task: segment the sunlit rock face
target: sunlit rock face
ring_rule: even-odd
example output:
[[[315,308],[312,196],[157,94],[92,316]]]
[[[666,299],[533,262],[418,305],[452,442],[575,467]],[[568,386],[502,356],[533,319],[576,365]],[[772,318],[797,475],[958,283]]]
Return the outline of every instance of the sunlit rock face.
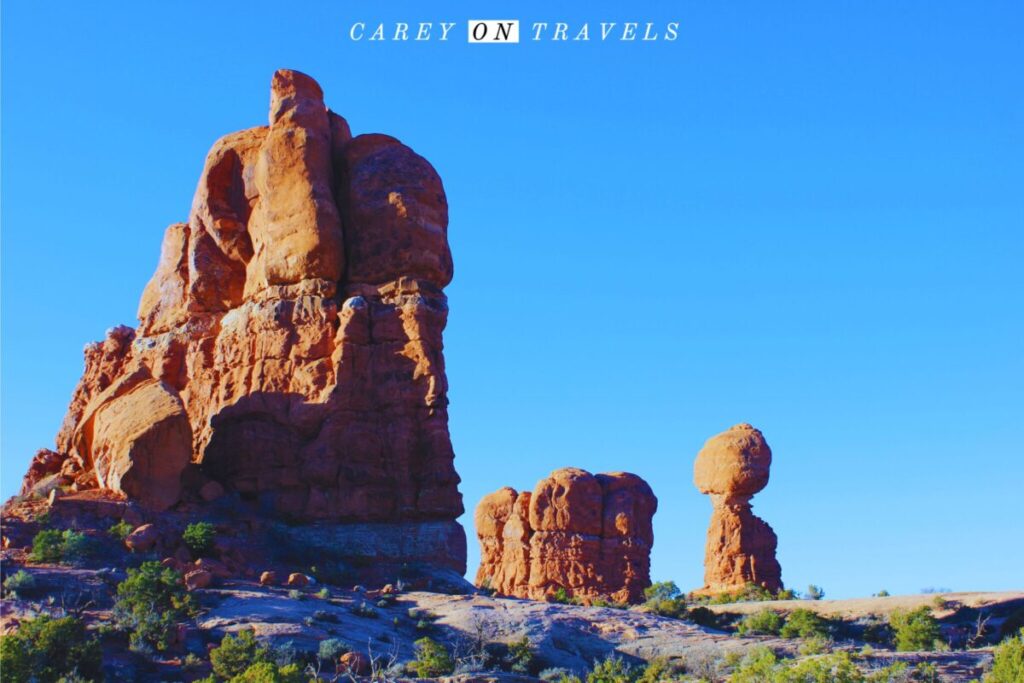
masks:
[[[768,484],[772,453],[761,432],[748,424],[739,424],[709,439],[697,456],[694,467],[694,484],[701,492],[711,496],[713,508],[705,550],[705,584],[701,592],[713,594],[734,591],[753,583],[774,592],[782,588],[781,569],[776,557],[777,537],[769,525],[752,513],[750,498]]]
[[[650,585],[650,552],[653,545],[652,519],[657,507],[657,500],[647,483],[636,475],[621,472],[595,475],[577,468],[565,468],[556,471],[538,483],[533,492],[518,493],[508,486],[484,497],[477,506],[475,514],[476,532],[481,545],[481,564],[476,577],[476,585],[489,587],[499,594],[541,600],[551,598],[560,591],[586,602],[599,598],[621,602],[639,602],[645,588]]]
[[[463,510],[448,429],[447,386],[441,340],[449,309],[443,290],[454,273],[447,239],[448,209],[442,181],[431,164],[394,138],[375,134],[352,137],[347,122],[325,106],[321,87],[307,75],[284,69],[272,75],[269,124],[227,135],[212,145],[199,180],[188,221],[167,227],[155,274],[140,297],[138,328],[114,327],[105,340],[86,347],[85,369],[57,439],[57,450],[39,458],[31,478],[60,473],[79,488],[109,489],[158,511],[199,499],[196,492],[212,479],[230,496],[258,504],[261,510],[294,522],[399,524],[415,553],[464,571],[466,539],[454,520]]]

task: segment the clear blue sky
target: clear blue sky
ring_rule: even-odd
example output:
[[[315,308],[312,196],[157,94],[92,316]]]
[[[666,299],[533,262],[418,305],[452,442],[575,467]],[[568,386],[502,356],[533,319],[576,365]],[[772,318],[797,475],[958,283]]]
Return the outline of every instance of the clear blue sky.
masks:
[[[769,487],[754,499],[755,510],[776,529],[785,583],[801,589],[814,581],[835,597],[942,586],[957,589],[1024,589],[1024,536],[1020,508],[1024,486],[1024,116],[1024,10],[1019,2],[595,2],[556,11],[550,3],[434,3],[410,2],[236,3],[52,3],[6,0],[2,10],[2,495],[12,495],[34,449],[51,444],[82,366],[82,346],[118,323],[133,324],[139,295],[155,267],[164,226],[185,218],[207,148],[222,134],[265,122],[270,75],[280,66],[313,74],[355,131],[392,133],[434,162],[445,182],[451,207],[450,239],[456,265],[446,349],[451,389],[451,427],[467,509],[500,485],[528,488],[556,466],[633,471],[649,479],[660,499],[652,573],[688,589],[699,585],[710,504],[691,484],[693,458],[706,438],[742,420],[761,427],[776,454]],[[676,43],[466,45],[461,22],[448,44],[351,43],[346,34],[352,21],[464,21],[471,18],[515,18],[530,21],[681,21]],[[478,556],[470,512],[466,518],[472,572]]]

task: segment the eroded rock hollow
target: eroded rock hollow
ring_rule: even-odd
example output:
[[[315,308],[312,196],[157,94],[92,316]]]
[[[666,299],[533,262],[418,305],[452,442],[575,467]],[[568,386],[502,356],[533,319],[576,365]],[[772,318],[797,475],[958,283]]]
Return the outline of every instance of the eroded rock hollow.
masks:
[[[225,494],[291,521],[360,524],[355,538],[399,557],[423,556],[464,572],[466,539],[455,519],[463,510],[448,429],[447,388],[441,339],[449,308],[443,290],[454,274],[447,238],[448,210],[442,180],[427,161],[392,137],[377,134],[352,136],[345,119],[326,108],[319,84],[301,73],[280,69],[272,78],[269,125],[232,133],[215,142],[207,157],[187,221],[167,227],[156,272],[141,296],[138,328],[117,327],[85,350],[85,368],[53,450],[41,452],[26,478],[25,491],[46,477],[59,477],[76,490],[95,488],[119,493],[156,511]]]
[[[781,568],[776,558],[777,536],[769,525],[752,513],[751,498],[768,484],[772,452],[760,431],[748,424],[739,424],[709,439],[697,456],[694,467],[694,484],[701,492],[711,496],[713,510],[707,536],[705,556],[705,584],[701,592],[711,594],[735,591],[752,583],[773,592],[782,589]]]
[[[538,483],[533,492],[517,492],[508,486],[484,497],[475,510],[475,524],[481,547],[481,562],[476,578],[477,586],[488,586],[498,594],[540,600],[550,598],[561,588],[569,595],[587,602],[600,598],[623,602],[639,602],[645,588],[650,585],[650,553],[653,543],[652,518],[657,509],[657,500],[648,484],[638,476],[622,472],[593,475],[581,469],[565,468],[556,471]]]

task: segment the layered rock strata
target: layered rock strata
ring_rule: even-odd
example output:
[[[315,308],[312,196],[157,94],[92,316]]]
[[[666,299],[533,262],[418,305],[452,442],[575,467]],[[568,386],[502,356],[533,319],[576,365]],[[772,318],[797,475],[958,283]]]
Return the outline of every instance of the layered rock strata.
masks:
[[[639,602],[649,584],[650,553],[653,543],[652,519],[657,507],[657,500],[648,484],[638,476],[622,472],[593,475],[581,469],[565,468],[556,471],[538,483],[533,492],[517,492],[508,486],[485,496],[475,510],[475,524],[481,547],[481,562],[476,578],[477,586],[488,586],[498,594],[540,600],[551,598],[559,589],[586,602],[601,598],[622,602]]]
[[[739,424],[709,439],[697,456],[694,467],[694,484],[703,493],[711,496],[713,510],[707,536],[705,556],[705,584],[701,592],[710,594],[735,591],[753,583],[775,593],[782,588],[781,569],[776,557],[777,537],[771,527],[752,512],[751,498],[768,484],[772,453],[761,432],[748,424]]]
[[[53,450],[40,453],[26,478],[25,491],[54,475],[78,489],[98,488],[113,491],[156,511],[225,494],[253,502],[270,515],[296,522],[351,523],[360,539],[377,535],[398,555],[409,545],[418,555],[464,571],[465,538],[455,519],[463,510],[448,429],[447,388],[441,339],[449,308],[443,290],[454,274],[447,238],[448,210],[442,180],[427,161],[393,137],[377,134],[352,136],[346,120],[326,107],[319,84],[301,73],[280,69],[272,78],[269,124],[224,136],[211,147],[186,221],[167,227],[156,272],[141,296],[138,328],[119,327],[85,349],[85,368]]]

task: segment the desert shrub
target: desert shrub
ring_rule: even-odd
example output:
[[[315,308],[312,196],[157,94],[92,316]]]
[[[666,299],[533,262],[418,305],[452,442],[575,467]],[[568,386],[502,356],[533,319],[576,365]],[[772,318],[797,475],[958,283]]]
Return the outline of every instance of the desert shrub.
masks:
[[[325,587],[319,590],[316,594],[318,598],[325,600],[330,599],[330,590]]]
[[[57,563],[61,561],[63,550],[63,535],[60,530],[52,529],[44,529],[36,534],[33,539],[31,552],[29,558],[32,562],[41,563]]]
[[[289,599],[298,601],[303,599],[304,595],[300,590],[293,588],[288,591],[288,595]]]
[[[889,591],[885,589],[883,589],[872,596],[875,597],[888,597],[891,595]]]
[[[819,586],[812,584],[808,586],[806,594],[806,598],[810,600],[819,600],[823,599],[825,595],[825,591]]]
[[[156,562],[144,562],[138,569],[128,569],[128,578],[117,585],[114,612],[115,621],[120,628],[128,632],[133,645],[146,644],[163,651],[169,644],[172,631],[178,623],[194,615],[195,607],[191,596],[186,593],[179,573]]]
[[[560,683],[574,677],[579,682],[579,677],[573,676],[572,672],[567,669],[560,667],[551,667],[540,671],[537,676],[538,679],[547,683]]]
[[[252,664],[270,662],[270,655],[269,650],[257,641],[252,630],[241,630],[234,637],[230,634],[224,636],[220,645],[210,651],[210,660],[214,673],[221,678],[229,680],[244,673]]]
[[[764,609],[747,615],[737,624],[737,633],[741,635],[752,635],[757,634],[774,635],[778,635],[782,627],[783,623],[782,617],[776,612],[768,609]]]
[[[97,554],[96,544],[94,540],[82,533],[68,529],[63,532],[62,560],[64,563],[76,565],[84,562]]]
[[[743,658],[728,679],[732,683],[759,683],[772,680],[778,659],[774,653],[767,647],[758,647],[750,650]]]
[[[351,608],[353,614],[366,618],[376,618],[378,615],[377,611],[370,605],[364,601],[362,601]]]
[[[916,680],[923,681],[927,683],[936,683],[938,680],[938,669],[936,664],[932,662],[921,662],[914,666],[914,677]]]
[[[133,526],[124,520],[120,520],[108,529],[108,534],[119,541],[124,541],[127,536],[130,535],[133,530]]]
[[[644,591],[646,600],[644,605],[647,610],[655,614],[675,618],[684,618],[686,614],[686,605],[685,598],[681,596],[680,591],[676,584],[671,581],[654,583]]]
[[[831,651],[833,643],[830,639],[824,636],[815,635],[803,640],[798,648],[798,652],[802,655],[806,656],[822,654]]]
[[[536,672],[536,667],[537,659],[535,651],[528,637],[524,636],[509,645],[507,660],[509,666],[509,670],[513,672],[526,674]]]
[[[318,650],[318,656],[321,661],[327,661],[336,662],[341,655],[349,651],[350,649],[345,642],[339,639],[331,638],[320,642]]]
[[[15,633],[0,638],[0,670],[3,674],[3,679],[12,683],[32,682],[47,683],[72,679],[92,681],[101,679],[101,652],[99,642],[88,636],[83,622],[71,617],[54,619],[46,615],[23,622]]]
[[[35,591],[37,587],[35,577],[23,570],[19,570],[4,581],[3,586],[10,596],[20,599],[23,599],[32,595]]]
[[[889,617],[889,623],[894,632],[897,651],[933,650],[935,642],[940,636],[940,629],[928,606],[922,606],[911,611],[896,609]]]
[[[265,661],[250,665],[242,672],[228,679],[228,683],[305,683],[310,679],[302,671],[298,664],[292,664],[281,666],[269,661]]]
[[[550,597],[550,601],[561,604],[572,605],[579,605],[581,600],[571,595],[566,588],[559,586],[556,590]]]
[[[30,561],[40,563],[56,563],[77,564],[87,559],[95,554],[95,543],[84,534],[70,529],[65,530],[47,529],[37,533],[33,540],[32,549],[29,557]]]
[[[795,590],[789,589],[780,589],[778,593],[775,595],[775,599],[780,600],[794,600],[799,599]]]
[[[414,646],[416,657],[409,665],[419,678],[427,678],[448,675],[454,671],[454,662],[450,654],[444,646],[428,637],[424,637],[415,641]]]
[[[208,522],[199,522],[189,524],[185,529],[182,536],[182,540],[189,549],[196,555],[201,556],[207,553],[212,549],[216,534],[214,526]]]
[[[587,674],[586,683],[634,683],[638,676],[637,670],[626,663],[622,658],[615,655],[609,655],[604,659],[596,662],[592,670]]]
[[[1018,636],[1009,638],[1005,640],[995,648],[992,670],[984,676],[984,683],[1018,683],[1024,680],[1024,629],[1022,629]]]
[[[866,679],[846,652],[800,659],[779,659],[769,648],[760,647],[752,650],[744,657],[728,679],[730,683],[808,683],[812,682],[845,683],[863,683]]]
[[[808,638],[815,637],[824,638],[829,635],[828,622],[811,610],[800,608],[789,614],[779,633],[783,638]]]
[[[660,683],[677,679],[680,673],[679,668],[670,663],[668,659],[662,657],[658,657],[650,661],[636,680],[636,683]]]
[[[687,619],[692,622],[699,625],[711,628],[718,628],[718,615],[707,607],[703,606],[697,606],[687,610]]]
[[[767,601],[777,599],[777,595],[772,593],[767,589],[762,586],[748,582],[744,588],[737,591],[720,593],[710,597],[706,596],[701,596],[693,601],[710,604],[729,604],[737,602],[756,601]]]

